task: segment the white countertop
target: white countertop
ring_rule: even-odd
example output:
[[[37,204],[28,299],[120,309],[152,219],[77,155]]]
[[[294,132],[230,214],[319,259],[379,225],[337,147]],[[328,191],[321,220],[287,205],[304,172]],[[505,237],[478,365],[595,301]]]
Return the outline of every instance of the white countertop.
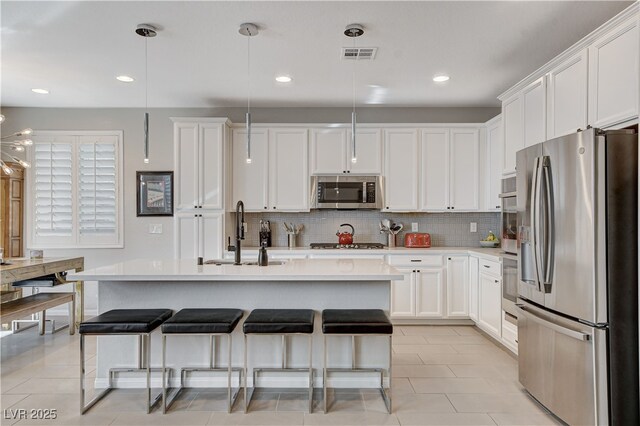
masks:
[[[301,247],[292,248],[284,247],[269,247],[268,252],[278,256],[295,255],[308,255],[312,254],[317,255],[328,255],[343,254],[347,257],[362,255],[407,255],[414,254],[418,255],[439,254],[470,254],[475,256],[487,258],[495,261],[499,261],[504,251],[500,248],[462,247],[442,247],[420,248],[410,248],[402,247],[375,249],[312,249],[308,247]],[[259,247],[249,247],[242,247],[242,253],[256,257]],[[226,256],[233,255],[233,252],[225,252]]]
[[[393,267],[380,260],[366,259],[346,259],[296,259],[288,261],[282,265],[273,265],[265,267],[250,265],[237,266],[233,265],[196,265],[195,260],[155,260],[139,259],[96,268],[77,273],[69,273],[67,280],[126,281],[342,281],[386,281],[402,279],[403,275]]]

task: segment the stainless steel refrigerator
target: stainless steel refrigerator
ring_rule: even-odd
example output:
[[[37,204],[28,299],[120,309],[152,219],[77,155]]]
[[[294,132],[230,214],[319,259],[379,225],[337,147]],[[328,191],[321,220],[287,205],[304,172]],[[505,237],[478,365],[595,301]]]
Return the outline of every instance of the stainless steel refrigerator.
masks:
[[[634,130],[606,131],[588,129],[526,148],[517,153],[517,210],[519,271],[518,300],[519,380],[530,394],[566,423],[578,425],[640,425],[639,400],[638,311],[638,136]]]

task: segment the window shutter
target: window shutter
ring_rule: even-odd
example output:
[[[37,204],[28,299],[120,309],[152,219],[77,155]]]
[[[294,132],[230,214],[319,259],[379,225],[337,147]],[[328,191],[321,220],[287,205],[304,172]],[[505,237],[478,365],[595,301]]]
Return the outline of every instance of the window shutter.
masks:
[[[78,222],[80,237],[95,235],[107,236],[117,234],[117,226],[116,147],[114,142],[103,142],[98,139],[94,142],[83,142],[79,144],[78,157]]]
[[[73,233],[73,149],[72,143],[39,143],[34,146],[34,170],[35,174],[34,185],[34,205],[35,235],[41,237],[70,237]]]

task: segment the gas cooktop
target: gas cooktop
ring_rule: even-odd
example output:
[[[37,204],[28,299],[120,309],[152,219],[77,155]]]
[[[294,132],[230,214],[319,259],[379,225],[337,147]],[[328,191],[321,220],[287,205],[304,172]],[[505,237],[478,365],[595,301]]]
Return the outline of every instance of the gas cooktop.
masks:
[[[311,243],[310,245],[311,249],[382,249],[386,246],[380,243],[356,243],[347,245],[343,245],[334,243]]]

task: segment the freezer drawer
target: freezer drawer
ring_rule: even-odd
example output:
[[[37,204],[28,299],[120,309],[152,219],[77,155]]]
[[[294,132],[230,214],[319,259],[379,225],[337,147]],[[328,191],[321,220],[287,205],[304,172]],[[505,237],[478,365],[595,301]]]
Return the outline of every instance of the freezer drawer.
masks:
[[[561,317],[529,304],[518,303],[518,332],[519,380],[529,393],[562,420],[573,425],[608,424],[606,373],[597,366],[606,366],[606,329],[598,329]]]

